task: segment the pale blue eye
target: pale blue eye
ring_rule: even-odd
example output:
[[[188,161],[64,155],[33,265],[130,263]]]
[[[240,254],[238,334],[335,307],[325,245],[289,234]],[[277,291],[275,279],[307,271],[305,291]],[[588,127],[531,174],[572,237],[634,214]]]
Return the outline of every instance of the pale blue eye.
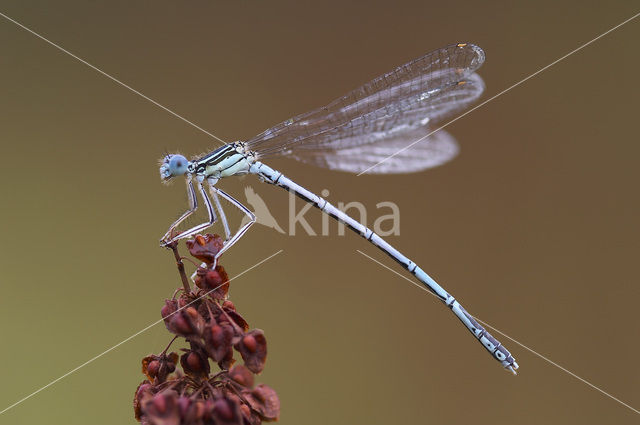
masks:
[[[184,156],[176,154],[177,155],[172,155],[169,161],[168,168],[169,174],[172,176],[179,176],[185,174],[187,170],[189,162]]]

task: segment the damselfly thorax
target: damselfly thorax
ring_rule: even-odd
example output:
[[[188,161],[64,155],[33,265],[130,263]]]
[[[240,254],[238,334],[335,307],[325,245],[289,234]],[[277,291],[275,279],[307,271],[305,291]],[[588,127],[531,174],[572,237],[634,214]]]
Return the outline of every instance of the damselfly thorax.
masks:
[[[484,52],[477,46],[470,44],[456,44],[432,52],[379,77],[323,107],[287,120],[246,141],[227,144],[206,155],[190,160],[181,155],[167,155],[161,162],[160,172],[163,180],[186,175],[189,209],[172,224],[162,239],[164,245],[179,239],[192,236],[221,220],[227,238],[219,256],[237,242],[256,220],[253,212],[216,186],[221,178],[247,174],[257,175],[262,181],[288,190],[342,223],[386,253],[421,282],[450,309],[496,360],[513,373],[519,366],[509,352],[494,338],[446,291],[416,264],[363,224],[354,219],[323,198],[304,188],[262,162],[272,156],[283,156],[325,168],[362,174],[371,173],[387,174],[416,172],[439,165],[453,158],[458,151],[455,139],[443,130],[431,131],[438,122],[463,110],[480,96],[485,87],[483,81],[475,72],[484,61]],[[244,213],[249,220],[235,232],[231,232],[219,198],[225,199]],[[174,230],[198,207],[197,192],[203,201],[209,217],[208,221],[181,232]]]
[[[248,174],[252,164],[256,161],[257,154],[249,150],[246,143],[239,141],[222,146],[210,153],[200,158],[197,158],[191,161],[189,172],[198,178],[218,180],[225,177]]]

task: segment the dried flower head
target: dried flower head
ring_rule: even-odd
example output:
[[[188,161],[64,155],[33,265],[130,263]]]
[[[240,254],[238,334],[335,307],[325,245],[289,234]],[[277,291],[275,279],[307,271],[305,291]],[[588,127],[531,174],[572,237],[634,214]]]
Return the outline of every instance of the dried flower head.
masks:
[[[136,419],[145,425],[222,425],[226,424],[257,425],[265,421],[277,420],[280,409],[280,402],[274,390],[264,384],[254,385],[254,374],[262,372],[266,361],[267,347],[264,331],[257,329],[250,330],[248,322],[238,313],[234,304],[227,299],[229,290],[229,279],[223,267],[216,264],[215,257],[224,244],[220,236],[208,234],[204,236],[199,235],[186,243],[191,255],[207,265],[197,268],[194,288],[189,287],[182,262],[177,250],[177,243],[168,247],[174,250],[183,285],[171,299],[166,300],[160,312],[166,327],[174,336],[168,347],[158,355],[153,354],[145,357],[142,362],[142,371],[146,378],[137,388],[134,399],[134,411]],[[180,357],[176,352],[166,353],[175,339],[182,339],[188,346]],[[234,354],[237,350],[244,363],[235,365]],[[215,373],[211,372],[212,363],[217,364],[219,371]]]

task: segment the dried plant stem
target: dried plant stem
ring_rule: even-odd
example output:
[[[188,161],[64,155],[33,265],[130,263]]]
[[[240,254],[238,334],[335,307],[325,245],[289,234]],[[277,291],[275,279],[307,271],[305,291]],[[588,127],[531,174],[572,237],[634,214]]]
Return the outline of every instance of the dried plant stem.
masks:
[[[182,280],[183,287],[186,294],[189,294],[191,291],[187,276],[186,276],[184,264],[180,255],[178,251],[178,244],[179,243],[175,242],[169,245],[169,246],[173,252],[176,260],[176,264],[180,275]]]
[[[161,353],[161,355],[165,355],[168,350],[172,344],[178,337],[179,336],[174,336],[166,347]]]

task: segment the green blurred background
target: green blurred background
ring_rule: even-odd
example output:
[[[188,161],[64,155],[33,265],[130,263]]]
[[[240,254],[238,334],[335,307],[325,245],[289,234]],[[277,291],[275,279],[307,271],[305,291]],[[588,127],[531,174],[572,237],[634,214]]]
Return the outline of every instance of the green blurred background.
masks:
[[[388,238],[457,296],[471,313],[632,406],[640,408],[638,320],[639,193],[638,85],[640,21],[633,21],[448,127],[461,144],[461,155],[448,165],[415,175],[358,177],[278,159],[271,164],[316,192],[328,188],[330,201],[361,201],[373,212],[378,201],[394,201],[401,209],[401,236]],[[156,162],[165,150],[195,155],[219,146],[213,139],[6,20],[0,18],[0,108],[2,143],[0,178],[2,236],[0,318],[2,379],[0,410],[157,320],[164,299],[180,284],[171,255],[157,246],[160,235],[185,206],[184,184],[160,184]],[[0,11],[227,141],[245,139],[286,118],[324,104],[364,82],[426,52],[456,42],[475,42],[485,49],[488,59],[479,72],[487,84],[485,100],[635,14],[638,3],[585,1],[493,2],[355,2],[201,1],[75,1],[1,1]],[[269,345],[268,365],[258,380],[276,388],[282,403],[281,424],[500,423],[537,424],[637,423],[638,415],[502,336],[522,368],[517,378],[503,371],[440,302],[356,252],[357,248],[401,272],[390,260],[356,236],[286,236],[257,225],[221,261],[232,277],[282,248],[282,253],[232,282],[231,298],[253,327],[265,329]],[[0,424],[134,424],[131,402],[144,355],[162,350],[171,337],[161,323],[0,416]],[[250,184],[267,203],[281,225],[287,221],[288,195],[249,177],[220,182],[224,189],[244,201],[243,188]],[[316,229],[322,224],[319,211],[306,214]]]

